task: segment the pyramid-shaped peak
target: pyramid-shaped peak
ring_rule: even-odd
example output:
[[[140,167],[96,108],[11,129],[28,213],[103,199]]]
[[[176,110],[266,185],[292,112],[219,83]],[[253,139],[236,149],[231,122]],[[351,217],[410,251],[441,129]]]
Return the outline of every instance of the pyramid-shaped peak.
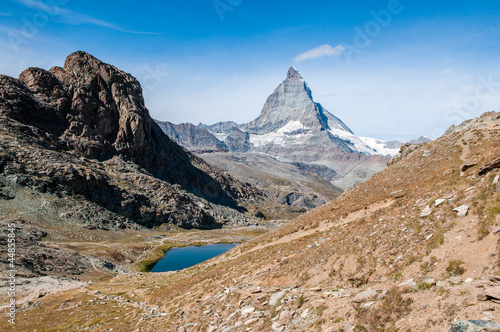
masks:
[[[293,65],[288,71],[287,76],[287,80],[298,80],[303,79],[296,68]]]

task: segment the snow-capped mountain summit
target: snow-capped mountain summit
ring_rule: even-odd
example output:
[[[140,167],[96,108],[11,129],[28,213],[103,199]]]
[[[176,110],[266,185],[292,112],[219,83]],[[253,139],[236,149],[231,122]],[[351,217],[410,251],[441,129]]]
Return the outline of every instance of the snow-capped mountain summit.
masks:
[[[313,167],[326,167],[336,174],[335,179],[327,179],[335,185],[345,189],[365,180],[375,173],[386,167],[387,157],[397,154],[400,147],[405,142],[377,140],[373,138],[357,136],[344,122],[328,111],[320,104],[314,101],[312,92],[308,85],[295,67],[291,67],[288,71],[286,78],[267,99],[259,116],[254,120],[246,124],[237,124],[233,122],[220,122],[213,125],[205,125],[201,124],[197,126],[209,131],[219,140],[225,144],[224,148],[234,153],[255,153],[264,154],[285,163],[296,163],[309,165]],[[178,142],[185,146],[190,142]],[[183,131],[178,125],[174,129]]]
[[[295,68],[291,67],[288,72],[287,77],[268,98],[258,118],[247,124],[246,128],[249,133],[257,135],[266,134],[290,125],[294,128],[298,126],[292,123],[300,123],[304,130],[313,131],[317,132],[327,130],[330,126],[347,132],[352,133],[350,129],[339,119],[328,112],[319,104],[314,102],[311,90],[303,78]]]
[[[357,137],[349,127],[338,118],[323,108],[321,104],[315,102],[310,88],[295,67],[291,67],[288,72],[287,77],[268,98],[258,118],[243,126],[250,135],[250,142],[256,148],[269,147],[273,145],[288,147],[300,145],[304,146],[329,147],[336,146],[346,153],[356,153],[372,155],[393,155],[398,152],[398,148],[390,148],[384,147],[384,142],[379,140]]]

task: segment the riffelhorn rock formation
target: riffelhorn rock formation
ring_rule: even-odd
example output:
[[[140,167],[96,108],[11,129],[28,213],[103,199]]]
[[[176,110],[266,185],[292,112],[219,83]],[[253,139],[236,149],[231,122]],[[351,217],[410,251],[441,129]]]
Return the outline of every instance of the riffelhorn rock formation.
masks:
[[[145,106],[141,86],[135,78],[111,65],[102,62],[89,54],[79,51],[68,56],[63,67],[54,67],[48,71],[38,68],[29,68],[22,72],[18,79],[0,75],[0,178],[4,196],[18,201],[23,193],[29,192],[33,201],[48,202],[49,207],[60,205],[64,209],[55,209],[57,220],[68,219],[78,223],[97,223],[99,227],[124,227],[135,223],[149,227],[168,222],[182,227],[213,228],[229,222],[244,222],[245,218],[239,211],[245,210],[241,205],[261,198],[258,191],[211,166],[173,142],[151,118]],[[22,201],[16,207],[22,209]]]

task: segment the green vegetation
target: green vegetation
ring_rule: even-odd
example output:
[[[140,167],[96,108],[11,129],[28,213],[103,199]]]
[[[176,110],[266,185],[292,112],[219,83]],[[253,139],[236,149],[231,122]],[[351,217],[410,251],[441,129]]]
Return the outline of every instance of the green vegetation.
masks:
[[[449,274],[451,276],[459,276],[465,273],[466,271],[465,267],[461,266],[465,263],[463,261],[459,260],[451,260],[446,270]]]

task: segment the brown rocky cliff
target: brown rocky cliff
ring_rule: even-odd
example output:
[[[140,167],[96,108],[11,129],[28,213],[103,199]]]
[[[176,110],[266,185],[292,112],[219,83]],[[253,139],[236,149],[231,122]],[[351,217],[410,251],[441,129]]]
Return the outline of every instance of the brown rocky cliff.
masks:
[[[68,56],[63,68],[55,67],[48,71],[38,68],[28,68],[19,76],[19,81],[2,76],[0,89],[5,102],[1,112],[21,122],[38,128],[57,137],[58,146],[88,158],[103,160],[119,155],[138,164],[155,176],[174,184],[179,184],[187,189],[212,200],[229,205],[235,205],[234,200],[238,198],[248,198],[256,193],[208,166],[200,159],[189,153],[169,139],[151,118],[145,105],[140,84],[135,78],[111,65],[102,62],[89,54],[79,51]]]
[[[13,176],[18,179],[25,178],[22,185],[37,190],[49,191],[59,197],[73,198],[77,195],[127,219],[148,226],[171,222],[183,227],[212,227],[231,219],[241,200],[246,201],[261,198],[260,194],[250,186],[232,178],[187,151],[168,138],[151,118],[144,102],[140,84],[134,77],[84,52],[75,52],[67,57],[64,67],[54,67],[48,71],[38,68],[27,68],[18,79],[0,75],[0,131],[3,135],[0,141],[0,180]],[[209,208],[199,199],[230,208],[221,212],[219,208]]]

